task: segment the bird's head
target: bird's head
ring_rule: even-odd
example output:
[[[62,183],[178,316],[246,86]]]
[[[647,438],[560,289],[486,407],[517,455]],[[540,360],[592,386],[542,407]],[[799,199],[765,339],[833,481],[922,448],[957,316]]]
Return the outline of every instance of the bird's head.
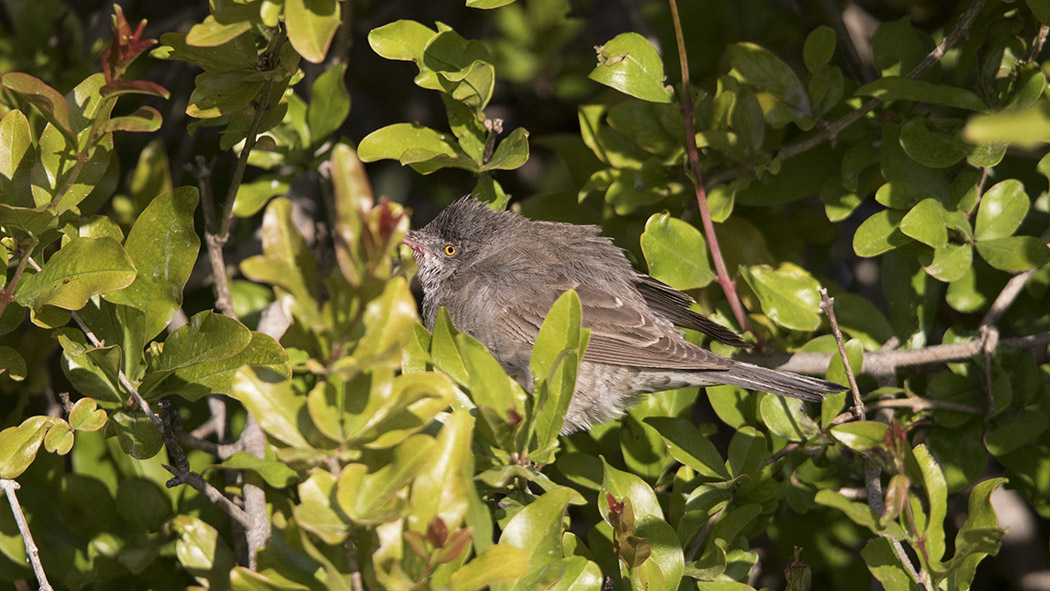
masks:
[[[402,242],[413,249],[414,258],[419,268],[419,279],[425,294],[435,293],[439,287],[453,278],[459,269],[467,267],[501,248],[497,238],[510,226],[527,221],[515,213],[504,211],[494,211],[485,204],[469,197],[465,197],[453,203],[422,229],[409,231]]]

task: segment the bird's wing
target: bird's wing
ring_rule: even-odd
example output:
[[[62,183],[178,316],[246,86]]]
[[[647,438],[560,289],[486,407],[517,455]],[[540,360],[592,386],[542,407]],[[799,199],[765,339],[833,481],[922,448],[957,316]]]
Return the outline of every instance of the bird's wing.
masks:
[[[695,302],[692,297],[647,275],[638,274],[636,286],[652,310],[677,326],[698,331],[711,337],[726,345],[748,349],[750,345],[740,339],[740,337],[728,328],[713,321],[689,309],[689,305]]]
[[[547,280],[542,291],[559,295],[569,289],[576,289],[581,301],[582,325],[591,329],[590,339],[584,358],[587,361],[620,365],[667,369],[696,370],[723,370],[729,368],[732,362],[686,341],[668,326],[659,324],[645,307],[631,303],[599,287],[584,285],[567,277],[562,276]],[[534,340],[553,299],[545,305],[533,298],[522,298],[506,306],[501,322],[512,331],[523,338]]]

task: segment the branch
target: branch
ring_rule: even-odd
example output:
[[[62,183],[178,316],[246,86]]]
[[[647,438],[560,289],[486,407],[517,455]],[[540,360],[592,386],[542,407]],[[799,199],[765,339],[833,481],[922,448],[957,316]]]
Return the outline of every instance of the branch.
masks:
[[[19,262],[12,277],[0,295],[0,316],[2,316],[8,304],[15,299],[15,292],[19,284],[32,252],[35,248],[38,242],[37,237],[33,236],[30,241],[29,245],[24,249],[24,255]],[[6,269],[7,260],[3,261],[4,267]]]
[[[676,0],[668,0],[674,28],[682,77],[681,109],[685,125],[685,131],[688,159],[698,206],[704,231],[715,267],[717,277],[742,332],[749,331],[747,318],[735,289],[735,285],[727,270],[720,248],[708,206],[699,163],[699,156],[693,123],[693,110],[688,63],[683,33],[677,7]]]
[[[819,291],[821,296],[821,309],[828,318],[835,338],[852,394],[854,402],[853,413],[857,419],[862,419],[865,415],[864,403],[861,398],[854,373],[850,364],[841,332],[834,311],[833,299],[829,297],[827,290],[821,286]]]
[[[869,507],[878,515],[884,514],[885,506],[883,496],[883,491],[880,478],[881,470],[878,466],[868,461],[865,467],[865,487]],[[926,577],[918,572],[907,555],[900,541],[887,535],[883,535],[891,544],[899,560],[904,566],[914,581],[925,589],[929,589],[929,582]]]
[[[266,79],[253,102],[254,114],[246,134],[245,142],[237,161],[224,203],[221,218],[216,221],[211,185],[211,168],[205,164],[203,157],[197,155],[195,170],[201,197],[206,228],[205,235],[216,291],[216,308],[223,314],[236,320],[223,253],[223,249],[228,241],[234,216],[232,211],[236,196],[243,179],[250,154],[256,143],[263,118],[270,109],[270,96],[273,86],[273,79]],[[257,66],[260,70],[270,70],[279,60],[279,54],[285,39],[284,30],[279,28],[266,50],[258,57]]]
[[[917,349],[881,350],[864,353],[862,374],[875,376],[894,372],[898,369],[938,364],[969,359],[983,351],[985,339],[978,339],[959,343],[935,345]],[[763,355],[743,353],[733,358],[780,370],[806,374],[821,374],[825,372],[832,358],[831,353],[806,353]],[[1033,348],[1050,344],[1050,331],[1033,335],[999,339],[997,346],[1009,346],[1022,349]]]
[[[15,492],[21,487],[16,481],[7,479],[0,479],[0,485],[8,499],[26,550],[27,556],[39,584],[40,591],[52,591],[52,587],[48,581],[39,557],[39,551],[34,541]]]
[[[197,179],[205,222],[205,240],[211,267],[216,296],[215,307],[224,315],[232,318],[236,318],[224,259],[223,248],[225,241],[219,240],[214,209],[214,201],[211,188],[211,179],[212,173],[211,166],[205,162],[203,156],[197,155],[192,169],[194,175]]]
[[[252,525],[252,519],[249,514],[236,505],[213,485],[205,480],[201,475],[191,471],[188,460],[178,442],[178,438],[175,433],[178,421],[177,416],[172,410],[169,402],[165,400],[161,403],[163,419],[161,432],[164,443],[173,466],[166,464],[162,466],[174,476],[165,483],[169,489],[182,484],[188,485],[205,495],[209,500],[246,529],[250,529]]]

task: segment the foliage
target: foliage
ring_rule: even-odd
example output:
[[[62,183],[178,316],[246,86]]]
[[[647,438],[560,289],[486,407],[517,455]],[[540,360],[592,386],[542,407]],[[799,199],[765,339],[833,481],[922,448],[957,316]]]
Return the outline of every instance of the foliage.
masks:
[[[683,45],[675,37],[678,6],[644,2],[631,23],[647,23],[646,35],[610,29],[594,2],[591,27],[562,0],[476,1],[443,9],[451,24],[349,0],[219,1],[180,13],[185,33],[134,28],[114,6],[109,40],[81,53],[49,37],[86,38],[76,12],[41,33],[61,0],[6,5],[10,28],[0,30],[0,253],[8,263],[0,281],[0,479],[15,481],[46,574],[55,588],[362,589],[647,589],[854,588],[876,578],[886,589],[968,589],[994,577],[983,568],[1004,537],[991,498],[1006,483],[1034,514],[1050,518],[1050,390],[1046,298],[1050,269],[1047,65],[1043,43],[1050,14],[1038,3],[973,3],[928,19],[885,17],[870,41],[871,61],[859,60],[832,27],[764,3],[682,5]],[[441,207],[470,184],[478,198],[540,218],[600,224],[654,277],[696,297],[695,309],[746,334],[760,352],[780,351],[804,369],[842,383],[857,373],[867,411],[847,406],[846,392],[818,406],[727,386],[652,394],[619,421],[568,437],[558,437],[588,338],[576,292],[567,292],[551,307],[532,354],[533,393],[509,378],[490,353],[440,311],[432,333],[420,324],[410,280],[414,267],[400,240],[409,226],[407,185],[420,212]],[[13,582],[34,578],[14,513],[0,510],[0,578]],[[821,308],[821,287],[831,292],[844,341],[840,351]],[[750,315],[737,316],[731,305],[733,281]],[[697,186],[706,189],[706,209],[697,212]],[[683,89],[680,62],[696,82]],[[370,178],[394,199],[375,197]],[[253,448],[255,424],[266,437]]]

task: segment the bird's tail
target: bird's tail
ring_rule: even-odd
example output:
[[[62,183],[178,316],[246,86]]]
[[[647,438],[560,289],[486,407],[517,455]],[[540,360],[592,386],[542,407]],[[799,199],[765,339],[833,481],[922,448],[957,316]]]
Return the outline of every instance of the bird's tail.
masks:
[[[826,380],[763,367],[743,362],[736,362],[726,372],[717,374],[719,382],[759,391],[815,402],[822,402],[825,394],[846,390],[846,387]]]

